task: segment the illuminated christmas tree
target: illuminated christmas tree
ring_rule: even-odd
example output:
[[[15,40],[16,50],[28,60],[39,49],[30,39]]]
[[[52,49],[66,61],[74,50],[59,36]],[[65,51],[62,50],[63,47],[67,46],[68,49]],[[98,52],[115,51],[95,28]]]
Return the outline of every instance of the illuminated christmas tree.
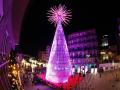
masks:
[[[70,16],[71,12],[68,10],[67,10],[65,6],[63,6],[59,5],[58,7],[54,6],[56,7],[52,7],[48,13],[49,14],[48,18],[49,18],[48,20],[53,23],[56,25],[54,26],[57,26],[53,42],[51,49],[50,55],[47,68],[46,79],[49,81],[56,83],[62,83],[67,82],[68,78],[71,74],[71,67],[72,69],[71,64],[69,54],[66,41],[65,38],[65,36],[63,30],[62,23],[64,24],[68,24],[68,23],[70,19],[71,15]]]

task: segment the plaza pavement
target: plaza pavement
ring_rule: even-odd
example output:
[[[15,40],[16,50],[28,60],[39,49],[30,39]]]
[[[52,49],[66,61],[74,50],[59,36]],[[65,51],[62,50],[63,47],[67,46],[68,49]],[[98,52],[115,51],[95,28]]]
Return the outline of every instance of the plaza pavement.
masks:
[[[120,70],[115,70],[113,71],[108,71],[101,74],[101,78],[99,73],[95,75],[90,74],[85,76],[85,78],[78,84],[80,85],[75,86],[77,87],[72,90],[120,90]]]
[[[33,85],[31,81],[29,79],[29,82],[24,86],[24,90],[38,90],[39,87],[39,90],[55,90],[53,89],[48,86],[41,84],[37,85]]]
[[[90,74],[86,75],[82,81],[80,81],[80,83],[74,88],[71,90],[120,90],[120,70],[113,70],[115,71],[110,71],[104,72],[101,74],[101,78],[99,73],[98,73],[95,75]],[[39,90],[55,90],[53,89],[52,89],[49,87],[45,85],[31,85],[33,84],[29,81],[30,82],[26,85],[25,86],[24,90],[37,90],[39,87]],[[117,76],[117,80],[116,78]]]

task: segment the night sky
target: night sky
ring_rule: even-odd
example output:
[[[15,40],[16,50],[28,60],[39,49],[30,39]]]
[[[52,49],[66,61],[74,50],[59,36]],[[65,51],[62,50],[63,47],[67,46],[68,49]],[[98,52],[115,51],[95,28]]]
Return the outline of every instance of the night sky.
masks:
[[[66,5],[68,9],[71,9],[72,13],[72,19],[69,25],[65,26],[63,26],[65,34],[66,35],[67,35],[73,32],[80,31],[85,29],[96,28],[96,29],[100,38],[103,34],[107,34],[109,35],[111,40],[115,39],[115,32],[117,24],[116,23],[116,18],[119,17],[116,8],[111,8],[111,6],[101,5],[101,7],[100,7],[93,3],[94,4],[89,3],[85,4],[87,3],[80,2],[80,0],[42,0],[30,0],[30,2],[26,11],[25,14],[22,25],[21,30],[20,44],[22,52],[26,54],[31,54],[29,55],[37,56],[37,52],[38,54],[39,50],[43,50],[47,47],[45,46],[48,45],[52,43],[53,38],[55,30],[55,28],[53,24],[50,24],[47,19],[47,10],[49,10],[49,8],[55,5],[57,5],[61,3]]]

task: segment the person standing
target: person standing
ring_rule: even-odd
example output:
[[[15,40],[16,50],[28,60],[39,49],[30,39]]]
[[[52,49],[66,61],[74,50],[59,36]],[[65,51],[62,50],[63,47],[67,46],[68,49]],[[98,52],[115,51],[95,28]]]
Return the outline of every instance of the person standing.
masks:
[[[101,79],[101,73],[99,73],[100,77]]]

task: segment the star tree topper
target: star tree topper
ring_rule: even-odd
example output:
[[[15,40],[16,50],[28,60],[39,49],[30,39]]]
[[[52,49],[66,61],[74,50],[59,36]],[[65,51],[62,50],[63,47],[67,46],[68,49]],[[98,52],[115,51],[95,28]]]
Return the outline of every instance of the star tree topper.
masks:
[[[58,6],[51,7],[47,14],[48,14],[47,18],[48,16],[48,21],[55,24],[56,26],[59,20],[60,21],[61,21],[62,24],[67,25],[70,21],[72,14],[71,16],[71,12],[69,9],[68,11],[65,5],[61,5],[61,4],[57,7]]]

